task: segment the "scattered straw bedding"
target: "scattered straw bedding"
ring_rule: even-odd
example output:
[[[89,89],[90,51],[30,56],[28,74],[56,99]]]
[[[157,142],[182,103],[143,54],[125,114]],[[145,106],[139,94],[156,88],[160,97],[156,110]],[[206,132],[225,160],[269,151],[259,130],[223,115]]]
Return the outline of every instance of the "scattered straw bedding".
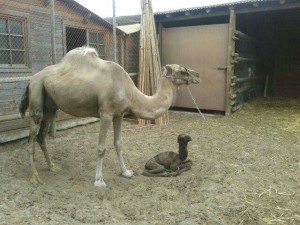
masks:
[[[96,146],[98,134],[98,123],[58,132],[54,140],[49,137],[48,146],[54,161],[62,170],[55,174],[48,171],[41,151],[37,149],[37,168],[45,184],[35,188],[28,182],[29,166],[25,139],[0,146],[0,224],[137,224],[231,224],[300,224],[300,173],[299,169],[300,129],[300,101],[280,99],[261,99],[245,104],[242,109],[229,117],[219,116],[209,117],[202,121],[196,113],[170,112],[170,124],[162,127],[151,125],[140,129],[134,122],[126,120],[123,127],[124,154],[128,167],[134,170],[135,175],[131,180],[119,176],[119,169],[112,143],[113,131],[109,132],[107,152],[104,164],[104,178],[109,188],[101,189],[93,187],[96,158]],[[194,163],[192,169],[177,177],[165,178],[149,178],[141,175],[144,164],[150,157],[162,151],[177,150],[176,138],[179,133],[188,133],[193,139],[189,147],[189,157]]]

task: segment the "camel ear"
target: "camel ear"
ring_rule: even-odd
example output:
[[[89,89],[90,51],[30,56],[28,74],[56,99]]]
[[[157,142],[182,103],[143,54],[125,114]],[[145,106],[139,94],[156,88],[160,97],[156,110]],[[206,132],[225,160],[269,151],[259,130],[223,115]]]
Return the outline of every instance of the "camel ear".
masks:
[[[170,65],[166,65],[165,68],[169,74],[170,73],[173,71],[173,67]]]
[[[172,74],[172,70],[170,66],[168,65],[162,67],[163,75],[164,76],[166,77],[171,75]]]
[[[165,76],[172,76],[174,71],[174,67],[173,69],[172,65],[168,65],[170,64],[166,65],[162,68],[164,68],[163,73]]]

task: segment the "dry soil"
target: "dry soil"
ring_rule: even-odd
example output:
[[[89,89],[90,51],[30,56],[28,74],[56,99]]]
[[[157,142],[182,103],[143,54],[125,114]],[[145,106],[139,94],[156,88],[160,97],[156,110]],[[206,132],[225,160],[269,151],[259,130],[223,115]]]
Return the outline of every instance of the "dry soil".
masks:
[[[103,174],[108,187],[104,189],[97,188],[93,186],[95,172],[99,124],[96,123],[58,132],[56,138],[48,138],[48,148],[53,160],[62,170],[56,173],[49,172],[42,153],[38,148],[36,159],[37,168],[44,183],[36,188],[29,183],[29,164],[26,139],[0,145],[0,224],[38,224],[120,224],[125,225],[172,224],[207,224],[211,225],[226,224],[300,224],[300,149],[300,101],[281,99],[262,99],[245,104],[241,110],[230,116],[207,116],[203,121],[197,113],[170,112],[170,123],[165,126],[150,125],[140,128],[133,120],[125,120],[123,126],[124,157],[128,168],[134,170],[134,177],[130,179],[121,177],[117,159],[113,146],[113,133],[111,128],[108,137],[107,145],[108,150],[104,162]],[[188,134],[193,138],[189,145],[189,157],[193,162],[192,170],[185,172],[178,177],[162,178],[149,178],[141,175],[144,165],[149,158],[162,151],[177,150],[176,136],[182,133]]]

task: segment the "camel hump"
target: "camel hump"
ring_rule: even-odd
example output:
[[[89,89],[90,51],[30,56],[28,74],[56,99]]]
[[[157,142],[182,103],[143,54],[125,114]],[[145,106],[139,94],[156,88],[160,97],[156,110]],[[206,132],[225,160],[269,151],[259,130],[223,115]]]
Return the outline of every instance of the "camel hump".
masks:
[[[69,64],[72,69],[80,67],[81,68],[86,68],[88,64],[89,65],[97,66],[98,63],[100,59],[96,50],[97,49],[95,49],[91,47],[87,47],[83,46],[85,47],[80,47],[73,49],[66,54],[61,61],[61,66],[62,64],[63,68],[67,68],[65,64]]]
[[[97,53],[96,49],[89,47],[83,47],[83,51],[84,55],[91,55],[97,57],[98,57],[98,53]]]

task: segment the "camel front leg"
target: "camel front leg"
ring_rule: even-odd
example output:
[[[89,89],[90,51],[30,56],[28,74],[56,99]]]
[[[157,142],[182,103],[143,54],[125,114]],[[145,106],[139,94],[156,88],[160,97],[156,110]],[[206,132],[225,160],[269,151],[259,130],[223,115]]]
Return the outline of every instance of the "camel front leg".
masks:
[[[114,134],[114,144],[117,154],[121,171],[122,176],[127,177],[129,178],[133,176],[133,171],[131,170],[127,170],[125,164],[122,151],[122,143],[121,128],[123,117],[124,116],[120,115],[118,116],[114,116],[113,120]]]
[[[96,174],[95,179],[94,186],[102,187],[106,187],[106,183],[104,182],[102,173],[103,163],[103,159],[106,151],[106,147],[105,143],[108,130],[112,120],[112,117],[108,115],[101,115],[100,118],[100,130],[98,148],[98,157],[96,170]]]

